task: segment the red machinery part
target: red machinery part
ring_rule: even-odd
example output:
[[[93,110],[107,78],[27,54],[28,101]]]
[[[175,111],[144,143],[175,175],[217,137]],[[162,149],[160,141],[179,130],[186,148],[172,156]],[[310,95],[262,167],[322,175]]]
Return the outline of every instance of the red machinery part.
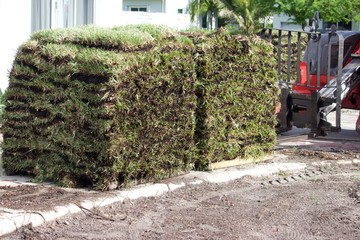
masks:
[[[280,112],[281,108],[281,103],[278,103],[278,105],[276,107],[275,113],[278,114]]]
[[[360,135],[360,113],[359,111],[359,116],[356,123],[356,130]]]
[[[342,108],[351,109],[360,110],[360,84],[352,90],[346,97],[342,102]]]
[[[353,55],[358,55],[356,56],[360,55],[360,41],[355,48],[354,53],[353,51]]]
[[[301,61],[300,64],[300,83],[299,85],[295,84],[293,88],[294,92],[301,94],[305,94],[309,95],[311,94],[311,90],[320,90],[327,83],[327,79],[326,75],[320,75],[320,86],[317,86],[317,76],[313,74],[310,74],[310,81],[308,84],[307,79],[307,66],[306,62]],[[334,78],[330,75],[330,79]]]

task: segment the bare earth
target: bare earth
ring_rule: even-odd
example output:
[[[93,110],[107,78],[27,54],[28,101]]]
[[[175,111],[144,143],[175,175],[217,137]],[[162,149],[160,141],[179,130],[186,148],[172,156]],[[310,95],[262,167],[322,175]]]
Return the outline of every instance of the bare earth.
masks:
[[[359,152],[322,151],[287,149],[276,152],[289,156],[286,161],[306,162],[309,167],[304,172],[294,173],[284,172],[269,178],[255,178],[247,177],[225,184],[202,184],[184,187],[159,197],[144,198],[131,202],[127,201],[106,207],[94,209],[60,219],[35,228],[28,226],[2,238],[3,239],[159,239],[297,239],[360,239],[360,166],[355,164],[335,164],[337,160],[359,159]],[[0,202],[3,207],[45,210],[53,205],[80,200],[85,196],[88,198],[103,193],[83,192],[76,192],[54,187],[23,186],[13,191],[3,191]],[[315,165],[322,161],[328,165]]]

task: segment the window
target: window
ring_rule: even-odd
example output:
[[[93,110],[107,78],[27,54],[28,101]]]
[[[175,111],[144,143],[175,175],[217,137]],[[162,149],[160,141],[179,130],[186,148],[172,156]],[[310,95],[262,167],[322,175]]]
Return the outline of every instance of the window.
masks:
[[[44,1],[38,1],[32,0],[32,10],[31,8],[32,14],[31,30],[32,32],[37,31],[43,29],[47,29],[51,27],[51,2],[50,0]]]
[[[178,9],[177,12],[178,10],[178,14],[183,14],[183,9]]]
[[[77,0],[75,1],[76,15],[76,25],[94,24],[94,6],[95,5],[94,0]]]
[[[129,11],[136,12],[148,12],[147,9],[147,7],[141,6],[142,7],[136,6],[130,6],[132,7],[128,7]]]
[[[77,25],[90,24],[94,23],[94,0],[32,0],[32,32],[37,31],[43,29],[55,28],[70,27]]]
[[[51,28],[55,28],[70,27],[74,26],[75,23],[74,18],[74,11],[75,9],[74,0],[51,0],[50,5],[51,3],[51,20],[50,24]]]

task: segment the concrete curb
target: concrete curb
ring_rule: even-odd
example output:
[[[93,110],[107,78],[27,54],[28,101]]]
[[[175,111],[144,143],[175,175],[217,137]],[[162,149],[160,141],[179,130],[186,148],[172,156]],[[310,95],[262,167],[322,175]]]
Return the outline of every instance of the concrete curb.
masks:
[[[100,198],[94,201],[87,200],[78,204],[74,203],[62,206],[56,206],[53,210],[44,212],[40,211],[26,211],[0,208],[0,236],[2,236],[13,232],[22,227],[30,224],[35,227],[49,221],[52,221],[63,216],[80,212],[85,209],[89,210],[93,208],[106,206],[116,202],[122,202],[127,199],[130,200],[134,200],[143,197],[148,197],[159,196],[165,193],[184,187],[188,185],[199,184],[207,182],[212,183],[222,183],[232,181],[246,176],[261,177],[273,175],[282,171],[293,172],[304,170],[307,164],[302,163],[272,163],[265,165],[259,165],[249,169],[236,170],[235,168],[215,170],[211,172],[192,172],[183,176],[183,180],[186,179],[189,181],[178,180],[177,182],[167,184],[163,183],[150,184],[139,186],[133,189],[129,190],[114,192],[116,194],[112,197]]]

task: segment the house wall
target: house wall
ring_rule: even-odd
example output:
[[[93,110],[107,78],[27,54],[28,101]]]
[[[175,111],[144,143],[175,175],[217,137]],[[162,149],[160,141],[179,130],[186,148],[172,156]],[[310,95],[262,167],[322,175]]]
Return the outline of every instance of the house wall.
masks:
[[[273,18],[273,28],[277,29],[292,30],[302,30],[302,29],[301,25],[291,23],[291,20],[289,16],[284,14],[279,14],[281,15],[274,15]],[[323,22],[321,19],[319,22],[319,29],[323,29]]]
[[[18,46],[28,39],[31,33],[31,1],[17,0],[0,0],[0,27],[1,31],[0,46],[0,87],[3,91],[7,88],[8,84],[8,74],[12,66],[12,65]]]
[[[160,13],[156,13],[128,12],[122,11],[121,14],[122,19],[118,22],[112,22],[112,25],[109,24],[109,27],[114,26],[113,24],[117,25],[138,24],[148,23],[149,24],[158,24],[162,25],[165,24],[170,27],[181,30],[189,28],[191,24],[190,20],[190,16],[187,14],[174,14]]]
[[[163,12],[162,0],[123,0],[123,6],[122,10],[125,11],[129,11],[129,7],[139,7],[147,7],[148,11],[148,12],[155,13]]]
[[[294,30],[302,30],[301,25],[294,24],[290,23],[291,21],[288,16],[284,14],[279,14],[281,15],[274,15],[273,20],[273,28],[277,29]]]
[[[353,22],[352,25],[352,31],[360,31],[360,22]]]
[[[273,18],[273,28],[277,29],[296,30],[301,30],[301,26],[300,25],[292,24],[287,24],[285,23],[291,22],[290,17],[284,14],[279,14],[281,15],[274,15]],[[360,31],[360,22],[357,22],[353,21],[352,24],[351,30],[354,31]],[[321,19],[319,22],[319,29],[324,30],[330,30],[328,29],[324,29],[325,25],[323,21]]]
[[[75,4],[74,10],[73,8],[75,16],[73,16],[75,20],[74,24],[75,26],[89,24],[93,24],[94,22],[94,11],[95,7],[94,0],[68,0],[70,1],[74,1],[74,6]],[[71,14],[70,12],[69,15]]]
[[[189,3],[189,0],[167,0],[166,3],[166,13],[173,14],[178,13],[178,9],[182,9],[184,14],[185,14],[189,11],[187,11]]]
[[[145,2],[149,5],[151,5],[150,9],[155,10],[153,9],[161,10],[162,1],[157,1],[153,0],[147,1],[141,0],[126,0],[122,3],[117,0],[96,0],[95,5],[95,17],[94,24],[103,27],[109,27],[130,24],[140,24],[144,23],[155,24],[164,24],[180,30],[188,28],[193,25],[190,20],[190,15],[186,13],[182,14],[178,14],[178,9],[182,9],[186,10],[188,4],[188,0],[167,0],[165,3],[165,12],[136,12],[124,11],[124,9],[128,9],[129,3],[131,6],[140,5]],[[154,7],[156,2],[159,7]]]
[[[188,5],[190,0],[123,0],[123,11],[129,11],[129,6],[144,6],[148,7],[148,12],[154,13],[156,12],[157,13],[161,12],[171,14],[177,14],[179,9],[181,9],[183,13],[187,13],[187,11]]]

